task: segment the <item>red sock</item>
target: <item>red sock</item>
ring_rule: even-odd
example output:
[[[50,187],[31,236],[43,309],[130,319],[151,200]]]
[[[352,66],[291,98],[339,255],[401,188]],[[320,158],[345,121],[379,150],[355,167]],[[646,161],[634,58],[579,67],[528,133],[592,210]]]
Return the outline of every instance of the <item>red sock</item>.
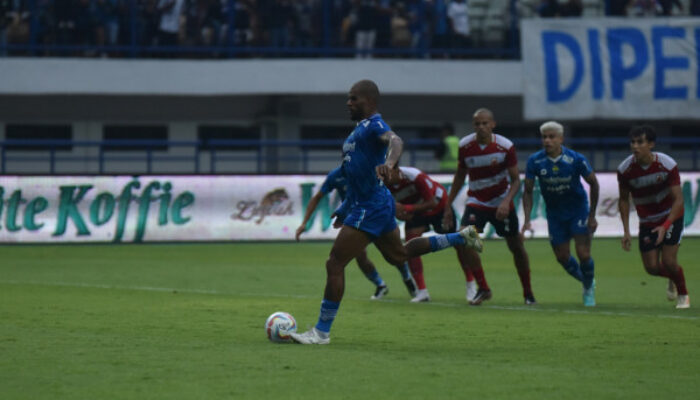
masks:
[[[485,290],[489,289],[485,279],[481,263],[479,258],[478,264],[469,269],[468,263],[462,253],[457,252],[459,262],[465,276],[467,283],[476,279],[476,281],[479,287]]]
[[[657,269],[658,273],[657,276],[659,276],[671,279],[672,277],[670,271],[664,265],[660,263]]]
[[[529,268],[517,268],[517,270],[521,284],[523,288],[523,294],[525,297],[529,296],[533,296],[531,285],[530,276],[530,272]]]
[[[679,295],[688,295],[683,269],[679,264],[678,264],[676,273],[670,273],[671,277],[670,277],[676,286]]]
[[[408,260],[410,270],[413,277],[418,287],[418,289],[422,290],[426,288],[423,272],[423,268],[422,259],[419,257],[415,257]]]

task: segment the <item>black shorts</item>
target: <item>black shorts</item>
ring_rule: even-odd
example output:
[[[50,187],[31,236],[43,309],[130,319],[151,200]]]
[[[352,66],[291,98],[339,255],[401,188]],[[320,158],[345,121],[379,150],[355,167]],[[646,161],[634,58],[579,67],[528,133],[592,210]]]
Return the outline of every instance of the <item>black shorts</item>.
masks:
[[[454,210],[452,208],[452,229],[444,230],[442,224],[444,213],[444,209],[440,212],[431,216],[426,216],[416,215],[410,220],[405,222],[405,229],[408,230],[419,227],[426,227],[428,231],[433,230],[434,232],[442,234],[456,232],[457,228],[456,223],[456,218]]]
[[[672,246],[680,243],[683,230],[683,222],[684,218],[680,217],[671,225],[668,231],[667,231],[663,240],[658,246],[655,245],[657,238],[657,233],[652,231],[654,227],[644,227],[640,226],[639,231],[639,246],[640,252],[647,252],[659,248],[664,245]]]
[[[519,223],[517,215],[514,209],[511,209],[507,217],[503,220],[496,220],[495,211],[486,211],[470,206],[466,206],[461,222],[461,226],[475,225],[480,232],[483,232],[485,224],[488,222],[493,225],[498,235],[502,237],[511,237],[519,234]]]

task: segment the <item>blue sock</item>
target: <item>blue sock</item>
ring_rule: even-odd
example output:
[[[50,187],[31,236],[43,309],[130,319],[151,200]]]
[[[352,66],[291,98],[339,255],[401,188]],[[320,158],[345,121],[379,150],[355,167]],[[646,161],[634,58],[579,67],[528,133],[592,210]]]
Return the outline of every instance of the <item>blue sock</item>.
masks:
[[[324,298],[321,305],[320,315],[318,321],[316,325],[316,329],[322,332],[326,333],[330,333],[331,326],[336,316],[340,303],[328,300]]]
[[[408,280],[412,277],[411,274],[409,266],[407,262],[406,262],[400,267],[398,267],[399,271],[401,274],[402,278],[404,281]]]
[[[561,263],[565,270],[572,276],[579,281],[583,281],[583,276],[581,268],[576,260],[573,256],[570,256],[567,263]]]
[[[458,245],[465,245],[465,240],[458,232],[441,235],[435,235],[429,237],[431,250],[433,252]]]
[[[583,282],[584,288],[588,289],[592,286],[594,278],[594,261],[591,257],[587,262],[581,264],[581,269],[583,277]]]
[[[374,272],[369,273],[365,273],[366,278],[369,280],[377,286],[385,286],[385,283],[381,277],[376,269],[372,271]]]

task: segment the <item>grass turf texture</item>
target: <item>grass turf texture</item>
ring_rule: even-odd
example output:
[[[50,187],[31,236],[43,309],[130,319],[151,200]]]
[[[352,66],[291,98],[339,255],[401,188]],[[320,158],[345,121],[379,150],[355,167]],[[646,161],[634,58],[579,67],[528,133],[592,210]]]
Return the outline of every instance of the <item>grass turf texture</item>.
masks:
[[[329,347],[269,343],[262,328],[267,316],[278,309],[293,313],[302,331],[316,322],[325,278],[324,263],[330,243],[37,246],[0,246],[0,398],[5,399],[314,399],[411,399],[484,398],[491,399],[598,398],[631,399],[694,398],[700,389],[700,298],[693,293],[700,293],[700,238],[685,238],[680,253],[694,309],[676,310],[665,298],[665,280],[645,275],[638,252],[624,253],[616,240],[594,240],[593,253],[596,261],[598,306],[592,309],[581,306],[581,288],[555,261],[547,241],[528,240],[534,290],[540,306],[523,307],[520,287],[510,255],[503,241],[487,241],[483,261],[495,298],[478,308],[466,305],[463,275],[452,249],[424,257],[426,279],[433,303],[411,304],[397,271],[381,260],[376,249],[369,252],[391,289],[386,301],[369,301],[373,288],[353,263],[348,267],[345,297],[334,325]]]

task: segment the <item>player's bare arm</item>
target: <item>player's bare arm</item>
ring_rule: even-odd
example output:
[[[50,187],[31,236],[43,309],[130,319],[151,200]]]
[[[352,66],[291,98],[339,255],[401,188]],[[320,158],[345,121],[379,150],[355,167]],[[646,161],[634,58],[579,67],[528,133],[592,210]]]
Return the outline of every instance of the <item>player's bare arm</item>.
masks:
[[[619,184],[619,193],[618,208],[620,216],[623,226],[623,236],[621,239],[621,243],[623,250],[630,251],[631,245],[631,239],[629,225],[629,218],[630,202],[629,204],[630,193],[629,189]]]
[[[591,172],[588,176],[584,177],[585,182],[589,184],[589,201],[590,205],[588,221],[588,225],[591,235],[597,230],[598,223],[597,222],[596,215],[597,205],[599,200],[599,196],[600,188],[595,173]]]
[[[307,207],[305,215],[303,221],[297,229],[296,231],[295,238],[298,242],[300,239],[300,235],[306,231],[306,225],[308,221],[318,205],[320,201],[324,195],[320,190],[311,198]]]
[[[403,150],[403,140],[392,131],[388,131],[378,137],[381,141],[387,144],[388,148],[385,163],[377,166],[376,169],[377,176],[383,181],[389,178],[390,172],[398,162]]]
[[[680,185],[675,185],[671,187],[671,195],[673,199],[671,210],[667,219],[662,225],[656,227],[651,231],[657,233],[656,245],[661,244],[666,233],[671,224],[683,214],[684,210],[684,202],[682,192]]]
[[[510,177],[510,186],[505,198],[499,205],[496,211],[496,217],[498,220],[502,220],[506,218],[510,212],[510,205],[513,199],[517,193],[519,189],[520,185],[520,179],[518,170],[516,165],[508,168],[508,173]]]
[[[526,178],[524,182],[524,190],[522,198],[522,202],[524,215],[523,227],[522,225],[521,233],[523,234],[528,231],[532,232],[533,231],[531,226],[530,217],[533,205],[533,198],[534,180]]]

